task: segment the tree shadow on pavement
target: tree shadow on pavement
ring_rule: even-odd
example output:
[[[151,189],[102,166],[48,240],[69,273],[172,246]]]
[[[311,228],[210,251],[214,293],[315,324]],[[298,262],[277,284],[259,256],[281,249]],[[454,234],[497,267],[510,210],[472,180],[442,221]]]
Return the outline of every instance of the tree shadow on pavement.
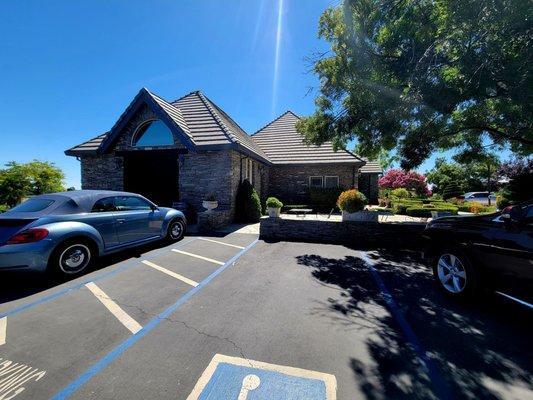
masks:
[[[532,319],[529,311],[491,296],[484,296],[471,304],[460,304],[445,297],[434,284],[430,270],[420,262],[418,254],[389,250],[375,250],[366,254],[375,262],[374,268],[417,337],[426,355],[436,367],[437,377],[445,383],[445,390],[434,391],[435,375],[430,379],[412,346],[407,340],[396,319],[387,307],[384,296],[368,266],[361,258],[350,256],[338,259],[309,254],[297,257],[297,263],[312,268],[312,275],[322,283],[338,287],[341,292],[341,297],[325,299],[322,313],[329,316],[333,322],[369,330],[364,343],[372,362],[353,358],[350,365],[357,383],[368,399],[437,398],[496,399],[505,398],[524,398],[532,395],[533,385],[530,331],[525,324]]]

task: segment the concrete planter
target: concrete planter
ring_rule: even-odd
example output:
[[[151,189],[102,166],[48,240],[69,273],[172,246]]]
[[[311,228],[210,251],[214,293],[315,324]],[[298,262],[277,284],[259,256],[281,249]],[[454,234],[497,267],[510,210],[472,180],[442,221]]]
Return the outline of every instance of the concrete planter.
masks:
[[[280,214],[281,208],[273,207],[267,207],[269,217],[274,218],[279,218]]]
[[[342,211],[342,220],[343,222],[348,221],[357,221],[374,222],[378,222],[378,219],[379,213],[374,211],[360,211],[353,213],[349,213],[345,211]]]
[[[202,205],[208,212],[213,210],[217,208],[218,206],[218,201],[205,201],[205,199],[202,203]]]

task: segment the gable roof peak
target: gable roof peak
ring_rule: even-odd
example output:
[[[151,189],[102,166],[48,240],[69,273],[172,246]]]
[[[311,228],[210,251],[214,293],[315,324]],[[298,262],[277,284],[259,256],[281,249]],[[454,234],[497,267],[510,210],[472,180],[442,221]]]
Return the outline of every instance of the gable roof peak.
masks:
[[[289,114],[291,114],[298,119],[301,119],[301,117],[299,116],[291,110],[288,110],[283,113],[257,130],[253,133],[250,135],[252,136],[256,135],[258,133],[271,125],[275,123],[284,117]]]

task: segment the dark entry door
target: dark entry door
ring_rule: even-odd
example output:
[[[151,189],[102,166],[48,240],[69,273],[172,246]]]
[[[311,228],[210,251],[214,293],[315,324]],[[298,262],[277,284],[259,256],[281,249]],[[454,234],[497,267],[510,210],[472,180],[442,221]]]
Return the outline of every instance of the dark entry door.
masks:
[[[179,200],[178,181],[178,155],[174,152],[145,151],[136,153],[129,153],[124,155],[124,190],[135,193],[141,194],[158,205],[163,206],[172,206],[172,203]]]

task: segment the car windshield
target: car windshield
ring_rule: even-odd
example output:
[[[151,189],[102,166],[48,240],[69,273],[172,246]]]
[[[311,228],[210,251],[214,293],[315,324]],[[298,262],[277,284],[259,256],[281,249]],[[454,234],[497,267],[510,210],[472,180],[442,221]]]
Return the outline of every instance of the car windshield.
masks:
[[[41,211],[47,208],[52,205],[55,201],[50,199],[46,199],[32,198],[13,208],[11,211],[22,212],[36,212]]]

